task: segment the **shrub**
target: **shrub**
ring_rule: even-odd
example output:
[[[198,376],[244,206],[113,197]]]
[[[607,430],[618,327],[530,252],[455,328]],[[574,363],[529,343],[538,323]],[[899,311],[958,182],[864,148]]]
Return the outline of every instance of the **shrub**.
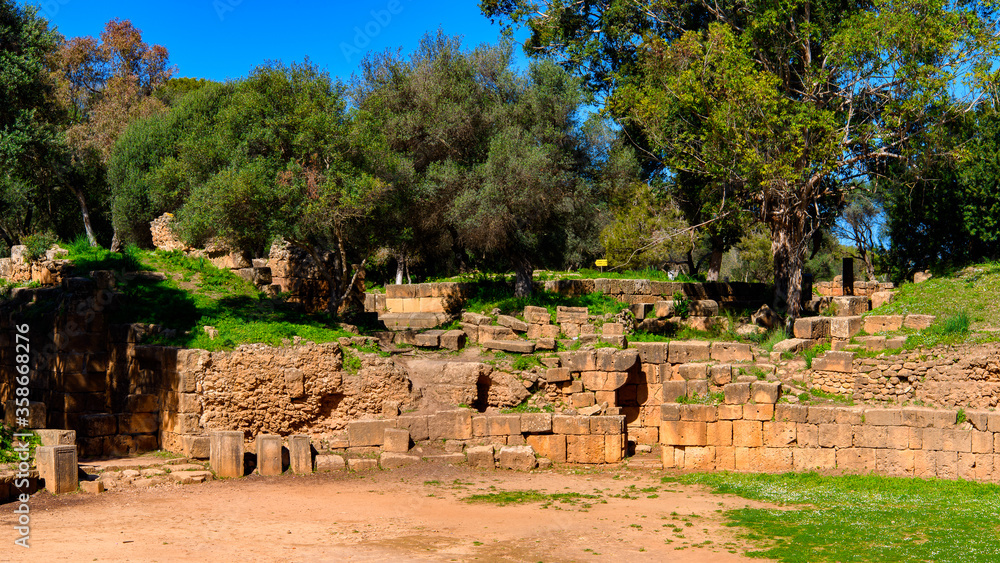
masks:
[[[52,233],[36,233],[25,238],[23,242],[27,249],[27,255],[28,259],[33,261],[43,257],[48,249],[59,241]]]

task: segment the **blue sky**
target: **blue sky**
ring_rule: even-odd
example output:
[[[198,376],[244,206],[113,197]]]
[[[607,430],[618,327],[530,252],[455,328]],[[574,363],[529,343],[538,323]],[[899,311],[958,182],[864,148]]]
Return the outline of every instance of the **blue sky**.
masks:
[[[405,53],[411,51],[424,33],[442,29],[447,35],[462,35],[464,46],[471,47],[485,42],[494,43],[500,39],[501,26],[492,24],[479,10],[477,1],[441,2],[414,0],[383,0],[350,2],[235,0],[182,0],[169,3],[113,0],[40,0],[33,2],[65,37],[85,36],[98,37],[106,22],[114,18],[128,19],[143,32],[144,42],[166,46],[179,77],[206,78],[220,81],[246,76],[251,69],[267,60],[300,61],[307,56],[335,76],[347,80],[355,72],[364,53],[402,47]],[[515,49],[516,65],[526,67],[525,58],[519,46]]]

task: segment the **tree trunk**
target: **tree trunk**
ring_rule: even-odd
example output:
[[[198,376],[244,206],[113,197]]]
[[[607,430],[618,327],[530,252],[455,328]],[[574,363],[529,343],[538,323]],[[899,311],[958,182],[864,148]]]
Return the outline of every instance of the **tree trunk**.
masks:
[[[686,260],[688,268],[688,275],[694,277],[697,273],[698,269],[693,257],[693,250],[688,250],[686,254]]]
[[[403,281],[405,266],[405,258],[401,255],[396,255],[395,257],[397,264],[395,279],[395,285],[401,285]]]
[[[724,252],[721,247],[713,246],[709,263],[709,268],[707,273],[706,280],[712,282],[718,281],[719,279]]]
[[[78,200],[80,205],[87,238],[91,247],[97,247],[98,243],[92,227],[88,206],[87,206],[83,192],[77,188],[73,187],[72,189]]]
[[[515,279],[515,297],[529,297],[532,292],[532,288],[533,268],[529,261],[523,258],[514,259]]]
[[[802,313],[802,271],[805,260],[806,236],[803,218],[790,209],[787,213],[776,214],[771,224],[772,244],[772,252],[774,257],[775,283],[775,306],[786,310],[790,323]]]
[[[122,248],[121,240],[118,233],[117,229],[115,229],[113,235],[110,250],[113,252],[121,252]]]

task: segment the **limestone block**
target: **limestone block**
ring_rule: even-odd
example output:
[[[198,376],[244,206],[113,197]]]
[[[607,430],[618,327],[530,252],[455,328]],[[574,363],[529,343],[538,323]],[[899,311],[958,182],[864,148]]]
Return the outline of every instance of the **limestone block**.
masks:
[[[625,421],[625,416],[621,415],[613,416],[604,415],[606,416],[596,416],[590,417],[590,434],[617,435],[624,433],[626,428]]]
[[[869,308],[869,299],[865,296],[841,296],[832,298],[832,302],[836,309],[836,313],[837,317],[842,317],[859,316],[868,312]]]
[[[743,415],[744,419],[762,421],[773,419],[774,411],[774,404],[747,404],[743,406]]]
[[[465,347],[467,339],[465,332],[461,330],[450,330],[442,333],[440,337],[440,347],[450,350],[459,350]]]
[[[537,464],[533,448],[527,444],[522,446],[505,446],[501,447],[498,457],[499,465],[502,468],[523,471],[527,471],[535,468]]]
[[[415,335],[414,345],[420,347],[436,348],[440,347],[441,341],[441,336],[446,332],[442,330],[428,330]]]
[[[586,389],[592,391],[615,391],[624,385],[628,379],[628,372],[620,372],[588,371],[581,373],[581,380]]]
[[[559,434],[545,434],[543,435],[529,435],[526,439],[527,444],[533,448],[538,455],[549,459],[556,463],[565,463],[567,460],[567,445],[566,436]]]
[[[523,315],[527,323],[536,324],[549,324],[551,320],[550,312],[545,307],[530,306],[526,306]]]
[[[879,426],[898,426],[903,424],[902,409],[890,409],[866,408],[864,412],[865,424]]]
[[[501,414],[499,415],[489,415],[486,417],[487,425],[487,435],[494,436],[504,436],[516,434],[520,434],[521,430],[520,426],[521,418],[519,414]]]
[[[681,420],[689,421],[712,422],[717,421],[717,407],[714,405],[690,404],[680,404],[680,416]]]
[[[630,348],[638,351],[640,360],[643,364],[662,364],[668,361],[668,342],[634,342],[630,344]]]
[[[527,433],[540,433],[552,431],[552,415],[549,413],[524,413],[520,415],[520,432]]]
[[[764,445],[767,447],[790,447],[797,444],[796,423],[786,422],[776,422],[764,421],[762,430]]]
[[[276,435],[257,435],[256,442],[257,468],[260,475],[269,476],[280,475],[283,473],[282,462],[282,444],[281,437]]]
[[[157,412],[159,409],[159,402],[156,395],[144,394],[135,394],[133,395],[129,395],[126,400],[126,411],[134,413],[139,412]]]
[[[429,439],[428,428],[428,416],[412,415],[402,415],[395,419],[397,428],[405,429],[409,431],[410,436],[413,441],[421,441]]]
[[[534,352],[535,344],[529,341],[515,340],[481,340],[480,345],[487,349],[504,351],[513,353],[530,354]]]
[[[632,349],[619,350],[611,348],[601,348],[596,351],[597,371],[618,372],[626,372],[634,368],[640,363],[638,350]]]
[[[753,402],[763,404],[775,404],[780,396],[781,390],[781,382],[756,381],[751,384],[751,398]]]
[[[381,446],[384,442],[384,431],[388,428],[396,427],[394,421],[386,420],[358,420],[347,422],[347,429],[348,440],[351,447],[368,446]]]
[[[576,409],[581,409],[594,406],[596,401],[595,395],[593,391],[586,391],[588,392],[573,393],[570,397],[571,406]],[[584,414],[581,410],[581,414]]]
[[[830,319],[830,334],[833,338],[844,339],[849,339],[859,333],[862,327],[863,321],[861,316],[838,316]]]
[[[732,421],[726,420],[721,420],[707,425],[707,444],[710,446],[732,446],[733,432],[733,426]]]
[[[470,410],[466,409],[458,409],[454,410],[440,411],[430,417],[428,421],[428,431],[429,439],[433,440],[444,439],[450,439],[467,440],[472,438],[472,414]]]
[[[108,414],[97,414],[95,415],[85,415],[80,418],[83,428],[82,434],[87,437],[109,436],[117,433],[117,419],[114,415]]]
[[[705,363],[686,363],[676,366],[678,375],[685,380],[707,379],[708,375],[708,365]]]
[[[210,465],[214,473],[219,477],[226,478],[242,477],[244,468],[243,460],[244,452],[243,433],[239,431],[214,431],[209,434],[210,442]]]
[[[366,471],[375,470],[379,468],[378,460],[373,458],[349,458],[347,461],[347,466],[350,471]]]
[[[719,362],[749,362],[753,361],[753,356],[749,344],[730,342],[713,342],[711,345],[711,360]]]
[[[589,417],[581,416],[559,415],[553,415],[552,420],[552,431],[556,434],[563,434],[580,435],[589,433],[590,424]]]
[[[796,338],[816,340],[830,336],[830,326],[829,319],[825,317],[807,317],[796,319],[793,328],[793,333]]]
[[[680,405],[675,403],[673,404],[665,404],[661,405],[660,412],[661,421],[680,421]]]
[[[313,472],[313,468],[312,449],[309,435],[294,435],[288,438],[288,444],[290,468],[293,473],[300,474],[309,474]]]
[[[498,324],[509,328],[516,332],[526,332],[528,329],[528,324],[523,321],[521,321],[514,317],[506,315],[500,315],[496,318]]]
[[[465,452],[467,462],[470,467],[485,468],[491,469],[495,468],[494,445],[485,445],[483,446],[475,446],[467,448]]]
[[[895,331],[900,329],[903,323],[904,317],[899,315],[870,315],[865,317],[864,330],[870,334],[875,334],[880,332]]]
[[[42,446],[47,446],[68,445],[72,446],[76,444],[76,432],[72,430],[46,429],[38,429],[33,432],[39,437]]]
[[[762,447],[763,443],[762,422],[750,420],[733,420],[732,425],[733,440],[732,443],[734,447]]]
[[[409,451],[410,443],[410,434],[408,430],[396,428],[386,428],[384,431],[384,443],[382,447],[384,452],[401,453],[405,453]]]
[[[605,463],[605,436],[601,435],[572,435],[566,437],[567,446],[567,462],[571,463],[594,464]]]
[[[573,307],[557,306],[557,317],[556,322],[560,324],[565,323],[583,324],[587,322],[588,312],[586,307]]]
[[[811,346],[811,339],[795,338],[781,340],[775,344],[772,351],[779,353],[797,353],[802,351]]]
[[[555,368],[550,368],[546,370],[546,381],[550,383],[555,383],[569,381],[572,379],[570,369],[565,367],[559,367]]]
[[[663,421],[660,426],[660,440],[661,444],[673,446],[700,446],[707,445],[707,423],[694,421]]]
[[[668,358],[670,363],[675,364],[681,364],[690,362],[707,361],[710,359],[710,343],[702,341],[670,341],[668,344]]]
[[[668,403],[674,403],[679,398],[687,395],[687,382],[682,380],[680,381],[665,381],[661,384],[662,388],[662,394],[663,402]]]
[[[695,397],[705,397],[708,393],[708,381],[705,379],[699,379],[697,380],[692,380],[687,382],[687,387],[688,397],[694,398]]]
[[[207,436],[183,435],[180,438],[181,449],[180,454],[193,459],[210,459],[210,438]]]
[[[775,406],[775,420],[800,423],[806,422],[808,406],[803,405],[780,404]]]
[[[724,396],[724,400],[726,404],[743,404],[749,402],[751,394],[751,387],[750,383],[731,383],[723,386]]]
[[[382,452],[379,457],[378,464],[383,469],[394,469],[417,462],[418,462],[422,459],[418,456],[395,452]]]
[[[932,315],[925,315],[909,314],[905,317],[903,325],[905,328],[919,330],[930,328],[936,317]]]
[[[45,481],[45,489],[54,494],[62,494],[76,491],[78,487],[77,449],[75,445],[59,445],[55,446],[40,446],[35,449],[35,460],[40,478]]]
[[[316,455],[316,472],[322,472],[343,471],[347,468],[345,460],[343,456],[331,454]]]
[[[836,458],[838,469],[848,473],[867,473],[875,470],[875,449],[871,448],[845,448],[837,450]]]
[[[830,351],[823,356],[815,358],[812,363],[812,369],[818,371],[830,371],[842,373],[853,373],[853,366],[854,352],[836,352]]]

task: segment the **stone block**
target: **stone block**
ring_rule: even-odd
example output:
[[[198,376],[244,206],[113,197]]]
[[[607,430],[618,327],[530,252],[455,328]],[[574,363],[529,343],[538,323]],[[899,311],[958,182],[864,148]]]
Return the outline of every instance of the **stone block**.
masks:
[[[244,454],[243,431],[214,431],[209,434],[210,442],[210,465],[212,470],[218,477],[227,478],[242,477],[244,469]]]
[[[796,319],[793,326],[793,332],[795,337],[800,339],[813,340],[829,337],[830,333],[830,327],[829,318],[823,317],[805,317]]]
[[[156,395],[146,394],[134,394],[128,396],[126,400],[126,411],[131,413],[144,412],[157,412],[159,409],[159,402]]]
[[[395,422],[390,420],[358,420],[347,422],[347,429],[348,440],[351,447],[374,446],[381,446],[384,442],[384,432],[387,428],[391,428],[395,427]]]
[[[552,415],[549,413],[524,413],[520,415],[520,431],[524,433],[546,433],[552,431]]]
[[[823,356],[814,358],[812,362],[812,369],[816,371],[831,371],[841,373],[853,373],[853,366],[854,353],[841,351],[838,352],[830,351]]]
[[[567,447],[566,436],[557,434],[545,434],[543,435],[527,435],[526,440],[527,444],[533,448],[540,456],[547,458],[556,463],[565,463],[567,460]]]
[[[522,446],[505,446],[501,447],[498,457],[499,465],[502,468],[523,471],[527,471],[535,468],[537,464],[532,446],[524,445]]]
[[[885,447],[885,443],[887,439],[887,428],[883,426],[859,425],[852,426],[853,436],[853,446],[863,448],[874,448]]]
[[[797,472],[806,472],[818,470],[830,470],[836,468],[836,450],[829,448],[800,448],[792,449],[793,463],[793,469]]]
[[[668,362],[674,364],[680,364],[701,361],[708,361],[710,358],[710,349],[711,343],[702,341],[670,341],[668,344]]]
[[[753,356],[749,344],[732,342],[712,342],[710,352],[711,360],[721,362],[753,362]]]
[[[902,325],[907,329],[922,330],[930,328],[936,317],[932,315],[907,314]]]
[[[552,430],[555,434],[578,435],[588,434],[590,430],[590,422],[589,417],[583,416],[557,415],[553,415],[552,420]]]
[[[806,448],[815,448],[819,446],[818,431],[818,425],[809,424],[799,422],[801,423],[796,423],[796,434],[799,447]]]
[[[851,425],[843,424],[818,424],[818,446],[825,448],[850,448],[853,444],[853,431]]]
[[[79,482],[80,489],[85,493],[90,494],[99,494],[105,492],[105,481],[97,480],[95,481],[85,481]]]
[[[775,406],[775,421],[781,421],[801,423],[805,423],[807,419],[808,406],[802,405],[798,405],[780,404]]]
[[[756,381],[751,384],[751,400],[756,403],[761,404],[775,404],[780,396],[781,390],[781,382]]]
[[[521,430],[520,426],[521,418],[519,414],[500,414],[498,415],[488,415],[486,419],[487,423],[487,433],[491,436],[504,436],[516,434],[520,434]]]
[[[472,438],[472,412],[467,409],[455,409],[457,410],[440,411],[429,417],[428,424],[428,434],[430,440],[447,439],[467,440]]]
[[[343,471],[347,468],[345,460],[343,456],[331,454],[316,455],[316,472],[322,472]]]
[[[466,449],[465,453],[467,462],[470,467],[489,469],[495,469],[494,445],[485,445],[483,446],[473,446]]]
[[[707,423],[695,421],[663,421],[660,426],[660,444],[675,446],[700,446],[707,445]]]
[[[181,449],[180,453],[185,456],[194,459],[210,459],[210,440],[209,436],[204,436],[182,435],[180,437]]]
[[[731,383],[723,386],[725,404],[743,404],[749,402],[751,395],[751,383]]]
[[[733,434],[733,422],[726,420],[721,420],[707,425],[707,444],[710,446],[732,446]]]
[[[834,338],[847,340],[853,337],[860,332],[863,324],[862,317],[858,316],[845,316],[843,317],[835,317],[830,319],[830,335]]]
[[[879,426],[898,426],[903,424],[902,409],[888,409],[868,408],[864,410],[865,424]]]
[[[117,422],[117,416],[110,414],[96,414],[94,415],[85,415],[80,418],[83,428],[82,434],[87,437],[110,436],[118,433]]]
[[[440,347],[450,350],[459,350],[465,347],[467,341],[467,337],[464,331],[460,330],[449,330],[443,332],[440,336]]]
[[[718,406],[718,416],[719,420],[735,420],[743,418],[743,405],[739,404],[723,404]]]
[[[904,317],[899,315],[870,315],[864,318],[864,330],[869,334],[875,334],[881,332],[889,332],[899,330],[902,326]]]
[[[628,373],[616,371],[609,372],[603,371],[586,371],[581,373],[581,380],[585,388],[590,391],[615,391],[624,385],[628,379]]]
[[[564,323],[583,324],[587,322],[588,318],[588,314],[587,307],[575,307],[557,306],[556,319],[556,323]]]
[[[900,477],[913,475],[914,469],[914,453],[908,450],[876,449],[875,471],[881,475]]]
[[[76,432],[72,430],[46,429],[38,429],[33,432],[39,437],[42,446],[46,446],[69,445],[74,446],[76,443]]]
[[[276,435],[257,435],[256,442],[257,468],[260,475],[269,476],[280,475],[283,473],[282,460],[282,441],[280,436]]]
[[[386,469],[393,469],[419,462],[421,458],[415,455],[409,455],[405,453],[391,452],[382,452],[379,457],[378,463],[381,468]]]
[[[533,324],[549,324],[551,321],[551,317],[549,311],[545,307],[531,306],[526,306],[523,315],[526,322]]]
[[[410,445],[410,434],[408,430],[396,428],[386,428],[384,431],[384,442],[382,447],[384,452],[401,453],[405,453],[409,451]]]
[[[786,422],[774,422],[764,421],[762,430],[764,445],[771,448],[779,448],[790,447],[797,444],[796,423]]]
[[[566,437],[566,448],[567,462],[571,463],[594,464],[598,464],[605,463],[605,436],[601,435],[571,435]]]
[[[713,405],[689,404],[680,404],[680,410],[681,420],[704,422],[713,422],[717,420],[717,407]]]
[[[715,468],[715,454],[716,448],[713,446],[707,446],[703,447],[695,446],[685,448],[684,463],[684,469],[696,471],[713,471]]]
[[[682,380],[680,381],[665,381],[661,384],[662,390],[662,398],[664,403],[675,403],[679,397],[687,396],[687,382]]]
[[[565,367],[559,367],[557,368],[550,368],[546,370],[545,376],[548,383],[557,383],[572,380],[570,369]]]
[[[981,431],[972,431],[971,436],[971,443],[972,453],[983,454],[989,453],[990,454],[994,453],[994,433]]]
[[[629,347],[636,349],[639,353],[639,358],[642,363],[655,364],[662,364],[668,361],[668,342],[632,342]]]
[[[617,435],[622,434],[626,431],[625,416],[621,415],[613,416],[606,415],[604,416],[596,416],[590,417],[590,434],[613,435]]]
[[[413,441],[421,441],[429,439],[428,428],[428,422],[429,416],[421,415],[406,415],[404,414],[395,419],[396,424],[396,428],[405,429],[409,431],[410,436]]]
[[[842,471],[849,473],[868,473],[875,470],[875,449],[871,448],[845,448],[838,449],[836,454],[837,468]]]
[[[578,409],[582,409],[594,406],[596,400],[594,392],[590,391],[585,392],[573,393],[570,397],[570,403],[573,408]]]
[[[601,348],[596,351],[596,356],[597,370],[609,372],[627,372],[637,367],[640,363],[638,350],[632,349],[619,350],[612,348]]]
[[[708,378],[708,365],[705,363],[688,363],[686,364],[676,365],[677,375],[685,380],[703,380]]]
[[[516,332],[527,332],[528,328],[528,324],[514,317],[506,315],[498,315],[497,320],[497,324],[507,327]]]
[[[738,447],[748,447],[755,448],[763,446],[762,422],[750,420],[734,420],[733,423],[733,446]]]
[[[747,404],[743,406],[743,416],[745,420],[752,420],[763,421],[773,419],[774,413],[774,404]]]
[[[347,461],[348,470],[357,472],[362,471],[368,471],[375,470],[379,468],[378,460],[373,458],[349,458]]]
[[[309,435],[293,435],[288,438],[288,443],[290,470],[296,474],[309,474],[313,472],[313,468],[312,449]]]
[[[493,350],[499,350],[513,353],[530,354],[534,352],[535,344],[532,342],[524,340],[487,340],[480,341],[480,345],[485,348]]]
[[[661,421],[676,421],[680,420],[680,404],[673,403],[671,404],[663,404],[660,408],[660,413]]]
[[[894,292],[890,291],[877,291],[872,293],[870,297],[872,309],[876,309],[890,303],[894,297]]]
[[[53,494],[62,494],[76,491],[78,487],[77,449],[75,445],[58,445],[54,446],[40,446],[35,449],[35,460],[40,477],[45,483],[46,490]]]
[[[732,366],[729,364],[721,364],[710,366],[709,371],[709,378],[713,385],[722,386],[732,382],[733,378]]]
[[[807,413],[807,422],[813,424],[832,424],[836,422],[836,416],[838,409],[835,407],[809,406]]]
[[[834,422],[838,424],[852,424],[850,425],[862,424],[865,411],[865,408],[860,406],[855,406],[853,407],[837,407],[834,412]]]

